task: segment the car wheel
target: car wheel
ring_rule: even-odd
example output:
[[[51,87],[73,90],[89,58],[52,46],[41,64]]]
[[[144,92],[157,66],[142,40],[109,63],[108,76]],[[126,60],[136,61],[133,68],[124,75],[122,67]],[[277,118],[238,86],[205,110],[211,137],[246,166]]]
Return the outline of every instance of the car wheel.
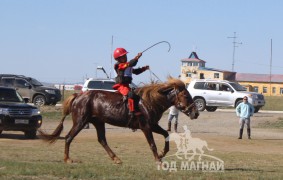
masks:
[[[205,100],[200,98],[196,99],[195,98],[195,102],[194,100],[196,107],[197,105],[198,111],[204,111],[206,107]]]
[[[207,106],[206,109],[208,112],[213,112],[217,110],[217,107],[213,106]]]
[[[42,95],[37,95],[34,99],[33,101],[34,105],[38,106],[42,106],[46,104],[46,101],[44,96]]]
[[[236,106],[234,107],[237,107],[241,102],[242,104],[243,100],[239,100],[236,102]]]
[[[31,139],[35,139],[36,137],[36,130],[28,130],[30,131],[25,131],[24,133],[26,138]]]

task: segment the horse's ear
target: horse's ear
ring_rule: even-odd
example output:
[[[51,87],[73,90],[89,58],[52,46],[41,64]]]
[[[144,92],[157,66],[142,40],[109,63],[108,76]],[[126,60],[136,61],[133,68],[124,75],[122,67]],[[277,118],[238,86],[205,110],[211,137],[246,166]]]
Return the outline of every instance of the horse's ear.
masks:
[[[158,93],[163,94],[167,94],[175,88],[171,87],[163,87],[165,88],[160,88],[162,89],[158,90]]]

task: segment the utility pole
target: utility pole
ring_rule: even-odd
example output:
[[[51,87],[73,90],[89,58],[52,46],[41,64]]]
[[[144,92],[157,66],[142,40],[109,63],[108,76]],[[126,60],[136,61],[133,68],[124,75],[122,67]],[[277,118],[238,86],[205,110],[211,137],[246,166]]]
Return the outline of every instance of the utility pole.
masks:
[[[233,55],[232,59],[233,57],[232,62],[232,72],[234,72],[235,57],[235,48],[238,47],[237,44],[242,44],[242,42],[238,43],[240,42],[236,42],[236,37],[237,39],[236,32],[234,32],[234,36],[232,37],[226,37],[229,38],[233,38]]]
[[[270,89],[269,87],[270,91],[269,89],[270,95],[271,96],[272,87],[271,89],[272,80],[272,38],[271,40],[271,47],[270,52],[271,50],[270,63]]]
[[[111,45],[111,55],[110,59],[111,57],[110,66],[110,77],[108,78],[112,78],[112,70],[113,66],[112,68],[112,63],[113,53],[112,55],[113,51],[113,36],[112,34]]]

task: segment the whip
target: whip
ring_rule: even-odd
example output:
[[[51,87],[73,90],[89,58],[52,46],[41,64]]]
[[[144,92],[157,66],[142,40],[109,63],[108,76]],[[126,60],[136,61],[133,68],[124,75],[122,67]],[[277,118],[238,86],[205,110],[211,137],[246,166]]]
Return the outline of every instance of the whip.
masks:
[[[170,43],[166,41],[161,41],[159,42],[154,44],[143,51],[141,52],[143,53],[153,47],[161,43],[167,43],[169,47],[168,52],[170,51],[171,47]]]

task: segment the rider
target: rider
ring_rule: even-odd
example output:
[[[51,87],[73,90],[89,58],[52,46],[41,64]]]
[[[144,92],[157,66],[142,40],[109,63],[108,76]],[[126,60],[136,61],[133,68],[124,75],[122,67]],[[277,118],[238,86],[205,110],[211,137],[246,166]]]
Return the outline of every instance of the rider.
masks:
[[[123,96],[124,101],[128,98],[128,107],[130,112],[131,120],[133,119],[135,115],[137,116],[141,115],[138,105],[140,97],[138,95],[134,94],[129,85],[132,81],[132,73],[137,75],[149,69],[149,66],[145,66],[141,68],[133,68],[137,63],[139,58],[142,56],[142,53],[138,53],[136,57],[128,62],[127,59],[127,54],[128,52],[123,48],[116,48],[114,51],[114,55],[113,53],[114,58],[117,62],[114,66],[114,68],[117,74],[117,76],[115,79],[116,83],[113,87],[113,89],[118,90]]]

